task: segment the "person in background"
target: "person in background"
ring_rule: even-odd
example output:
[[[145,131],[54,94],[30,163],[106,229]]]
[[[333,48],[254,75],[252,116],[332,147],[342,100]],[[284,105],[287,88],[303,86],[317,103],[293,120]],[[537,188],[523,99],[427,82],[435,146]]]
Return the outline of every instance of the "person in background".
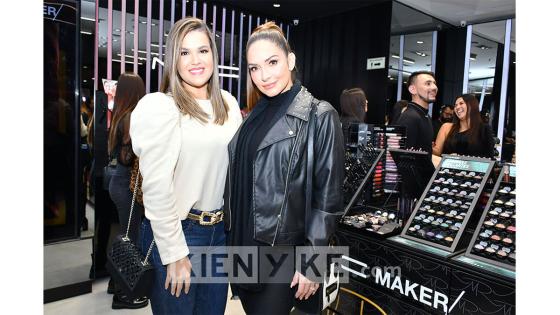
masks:
[[[434,142],[440,129],[443,124],[452,122],[453,118],[453,106],[451,105],[443,105],[440,111],[440,114],[438,119],[434,121],[432,121],[434,133]]]
[[[483,123],[479,110],[479,103],[476,97],[471,94],[464,94],[457,97],[455,101],[453,122],[443,124],[437,136],[433,151],[434,155],[440,156],[443,154],[455,154],[489,158],[493,158],[494,154],[494,137],[491,129],[489,125]]]
[[[340,119],[345,142],[346,144],[348,141],[348,131],[350,124],[355,123],[365,123],[366,115],[368,107],[368,102],[366,96],[364,92],[361,88],[353,88],[349,89],[344,89],[340,96],[341,115]]]
[[[273,22],[268,22],[257,27],[248,39],[246,51],[249,76],[247,83],[248,107],[253,109],[230,144],[230,179],[227,190],[232,192],[225,201],[226,209],[225,214],[231,228],[228,233],[228,246],[257,246],[263,251],[296,246],[327,246],[342,213],[342,185],[344,178],[344,150],[342,130],[337,111],[328,102],[316,100],[295,77],[295,57],[280,27]],[[306,300],[317,291],[319,284],[312,281],[296,269],[289,268],[272,283],[261,278],[259,283],[232,283],[232,291],[239,296],[246,314],[288,314],[297,300]],[[311,136],[314,143],[312,150],[312,170],[308,169],[308,140]],[[309,132],[309,125],[312,120],[316,123],[314,129]],[[312,188],[307,189],[307,179],[311,180]]]
[[[394,124],[397,121],[401,114],[406,108],[408,104],[408,101],[404,100],[399,100],[394,104],[391,112],[389,116],[387,124],[390,125]]]
[[[131,175],[131,168],[136,157],[133,151],[129,132],[130,124],[130,115],[135,108],[138,102],[145,94],[145,86],[143,80],[136,74],[127,72],[120,75],[118,81],[118,87],[115,94],[112,122],[109,132],[108,147],[108,151],[111,157],[115,158],[117,162],[115,172],[111,179],[108,189],[111,198],[117,209],[120,226],[120,232],[123,236],[127,231],[131,205],[133,195],[129,187]],[[118,309],[127,308],[134,309],[144,307],[148,305],[148,298],[142,298],[133,300],[128,298],[120,292],[118,287],[111,288],[112,281],[110,279],[109,290],[115,293],[112,304],[112,309]],[[133,214],[131,218],[130,230],[128,235],[132,242],[138,244],[138,233],[143,211],[142,205],[135,203]]]
[[[142,186],[145,215],[141,228],[142,250],[145,256],[155,240],[149,259],[155,270],[155,275],[150,302],[153,314],[224,314],[228,288],[227,278],[222,283],[204,283],[200,281],[191,281],[191,277],[201,276],[201,248],[210,251],[226,244],[223,217],[224,191],[228,165],[228,144],[242,122],[240,110],[236,100],[231,94],[220,89],[218,74],[218,56],[213,34],[202,20],[188,16],[176,22],[171,29],[167,39],[165,60],[160,92],[148,94],[142,98],[131,115],[130,133],[133,151],[139,157],[139,168],[143,179]]]
[[[406,108],[397,119],[394,124],[406,127],[406,148],[411,149],[422,150],[431,155],[432,151],[433,132],[432,121],[429,115],[428,110],[429,104],[435,101],[438,90],[433,72],[427,71],[418,71],[411,74],[408,81],[408,89],[412,97]]]

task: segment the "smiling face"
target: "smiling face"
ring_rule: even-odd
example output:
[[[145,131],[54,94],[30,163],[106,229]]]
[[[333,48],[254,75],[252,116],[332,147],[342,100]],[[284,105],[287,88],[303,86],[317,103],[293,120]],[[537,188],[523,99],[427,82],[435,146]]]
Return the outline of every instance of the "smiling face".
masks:
[[[416,103],[425,107],[430,103],[435,102],[438,90],[435,79],[431,75],[422,73],[416,76],[413,83],[409,87],[409,91],[412,96],[412,100]]]
[[[461,96],[455,102],[455,104],[454,111],[459,120],[462,121],[466,120],[468,117],[468,107],[466,103]]]
[[[249,47],[247,53],[248,68],[253,84],[257,87],[260,92],[269,97],[273,97],[290,89],[293,85],[291,73],[295,66],[295,56],[292,52],[286,55],[284,51],[274,43],[268,40],[258,40]]]
[[[213,73],[214,67],[212,51],[209,39],[207,35],[202,31],[196,30],[186,34],[182,41],[177,64],[179,74],[183,82],[184,88],[196,98],[201,99],[208,99],[207,89],[208,83]]]

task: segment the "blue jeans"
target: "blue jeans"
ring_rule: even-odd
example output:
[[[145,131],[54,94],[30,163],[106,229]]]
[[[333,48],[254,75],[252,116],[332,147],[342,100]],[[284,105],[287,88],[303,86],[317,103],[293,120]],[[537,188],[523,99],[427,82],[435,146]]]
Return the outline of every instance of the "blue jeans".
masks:
[[[113,175],[109,184],[109,193],[111,198],[117,209],[120,226],[120,232],[123,236],[127,232],[127,228],[130,214],[130,210],[133,194],[130,190],[129,186],[131,175],[131,168],[118,163],[116,167],[116,173]],[[133,243],[138,244],[138,239],[140,224],[144,211],[144,207],[137,202],[135,202],[129,233],[129,237]]]
[[[170,289],[165,290],[165,283],[167,272],[167,266],[162,265],[161,259],[156,244],[154,246],[149,260],[155,268],[155,278],[150,301],[152,312],[157,315],[162,314],[182,314],[223,315],[225,311],[227,297],[228,285],[227,277],[225,277],[223,283],[196,283],[191,282],[189,292],[185,295],[183,290],[178,298],[170,294]],[[189,247],[198,246],[225,246],[225,234],[223,221],[217,224],[208,226],[203,226],[192,220],[187,219],[180,222]],[[141,245],[144,255],[146,254],[153,238],[153,234],[149,220],[144,219],[141,228]],[[201,263],[200,256],[196,255],[190,260],[193,267],[193,271],[198,269]]]

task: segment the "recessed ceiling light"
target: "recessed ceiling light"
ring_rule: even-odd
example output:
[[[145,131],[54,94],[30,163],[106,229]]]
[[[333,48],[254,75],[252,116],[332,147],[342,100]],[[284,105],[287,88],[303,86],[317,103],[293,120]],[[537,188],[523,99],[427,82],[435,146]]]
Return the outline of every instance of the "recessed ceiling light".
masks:
[[[280,7],[280,4],[279,3],[275,3],[274,5],[273,3],[273,7],[278,8]]]
[[[417,44],[423,44],[424,42],[420,40],[419,41],[418,39]]]

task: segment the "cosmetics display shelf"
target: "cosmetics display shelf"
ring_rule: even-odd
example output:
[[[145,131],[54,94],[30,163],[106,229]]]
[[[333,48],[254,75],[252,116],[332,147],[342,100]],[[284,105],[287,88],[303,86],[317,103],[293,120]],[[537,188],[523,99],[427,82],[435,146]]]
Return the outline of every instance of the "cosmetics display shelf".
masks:
[[[411,240],[417,243],[440,249],[449,254],[453,254],[460,250],[465,248],[468,244],[467,226],[472,222],[473,213],[494,165],[494,161],[487,159],[450,155],[444,155],[441,161],[416,205],[400,236],[405,239]]]
[[[347,145],[345,156],[345,177],[342,188],[343,194],[343,200],[345,208],[343,213],[347,213],[349,209],[357,203],[362,204],[366,203],[364,190],[371,189],[371,181],[369,181],[373,173],[375,166],[383,155],[386,150],[374,148],[372,143],[367,141],[359,144],[354,143]]]
[[[515,271],[515,260],[516,248],[515,244],[516,236],[516,185],[515,181],[516,177],[516,166],[512,164],[505,164],[502,169],[480,220],[465,255],[470,258],[503,268]]]
[[[379,196],[386,193],[398,192],[398,185],[401,180],[394,159],[388,151],[390,149],[399,149],[405,147],[406,135],[406,128],[401,126],[384,126],[374,126],[372,135],[374,146],[381,149],[382,148],[387,150],[384,157],[378,164],[374,178],[374,187],[373,192],[374,196]]]

